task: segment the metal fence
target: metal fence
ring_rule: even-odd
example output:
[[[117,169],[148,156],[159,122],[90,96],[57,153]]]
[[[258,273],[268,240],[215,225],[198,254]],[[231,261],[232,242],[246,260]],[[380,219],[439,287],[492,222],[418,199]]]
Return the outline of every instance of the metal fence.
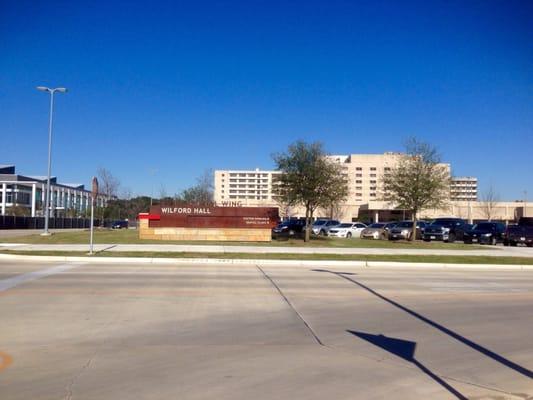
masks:
[[[44,229],[44,224],[45,218],[43,217],[10,216],[0,216],[0,229]],[[82,229],[90,227],[90,219],[80,218],[49,218],[49,229]],[[97,227],[101,225],[101,221],[98,219],[94,219],[94,226]]]

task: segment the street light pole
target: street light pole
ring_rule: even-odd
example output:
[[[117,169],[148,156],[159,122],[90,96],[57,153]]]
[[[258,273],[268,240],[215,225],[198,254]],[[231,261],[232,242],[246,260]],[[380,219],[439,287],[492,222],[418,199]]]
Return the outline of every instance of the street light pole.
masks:
[[[525,189],[524,194],[524,204],[523,217],[526,217],[527,215],[527,192]]]
[[[54,94],[57,91],[61,93],[66,93],[68,89],[64,88],[50,88],[42,86],[38,86],[37,90],[50,93],[50,108],[49,121],[48,144],[48,157],[47,180],[47,185],[45,199],[45,223],[44,232],[40,235],[46,236],[50,236],[49,227],[50,201],[50,197],[51,161],[52,132],[53,120],[53,116]]]

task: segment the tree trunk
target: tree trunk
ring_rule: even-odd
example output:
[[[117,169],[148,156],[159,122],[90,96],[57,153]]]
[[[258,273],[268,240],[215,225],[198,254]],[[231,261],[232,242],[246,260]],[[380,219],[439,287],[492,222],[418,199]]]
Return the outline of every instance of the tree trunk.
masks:
[[[417,232],[417,210],[413,210],[413,223],[412,234],[410,240],[410,241],[414,241],[416,240]]]
[[[311,219],[310,215],[311,213],[309,207],[306,207],[306,223],[304,240],[305,242],[309,242],[310,241],[310,237],[311,223],[310,225]]]

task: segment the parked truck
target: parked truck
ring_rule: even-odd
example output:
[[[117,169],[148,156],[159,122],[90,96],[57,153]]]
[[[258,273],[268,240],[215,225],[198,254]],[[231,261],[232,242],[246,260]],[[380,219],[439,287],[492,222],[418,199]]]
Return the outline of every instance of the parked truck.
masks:
[[[519,243],[527,245],[529,247],[533,247],[533,217],[521,217],[517,225],[509,225],[506,230],[504,238],[504,246],[517,246]]]

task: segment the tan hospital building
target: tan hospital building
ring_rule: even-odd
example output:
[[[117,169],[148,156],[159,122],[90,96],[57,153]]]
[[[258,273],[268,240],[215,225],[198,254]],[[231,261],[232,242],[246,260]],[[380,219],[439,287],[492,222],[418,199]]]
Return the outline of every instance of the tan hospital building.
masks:
[[[401,153],[387,152],[382,154],[356,154],[327,156],[330,160],[340,164],[349,188],[346,201],[334,210],[318,210],[315,216],[334,218],[344,221],[379,221],[404,219],[410,217],[405,211],[396,209],[394,205],[379,200],[383,176],[395,166],[402,155]],[[214,176],[214,195],[216,204],[241,204],[245,206],[279,206],[282,217],[293,217],[306,215],[303,209],[288,209],[277,202],[273,189],[279,171],[254,169],[256,170],[216,170]],[[449,216],[459,217],[472,221],[490,219],[494,220],[511,221],[525,215],[527,204],[523,202],[499,202],[489,207],[478,199],[478,185],[476,177],[452,177],[450,188],[450,200],[447,208],[439,210],[425,210],[417,217],[426,218]],[[527,216],[533,215],[533,205],[527,208]],[[444,167],[451,172],[450,164],[443,163]]]

